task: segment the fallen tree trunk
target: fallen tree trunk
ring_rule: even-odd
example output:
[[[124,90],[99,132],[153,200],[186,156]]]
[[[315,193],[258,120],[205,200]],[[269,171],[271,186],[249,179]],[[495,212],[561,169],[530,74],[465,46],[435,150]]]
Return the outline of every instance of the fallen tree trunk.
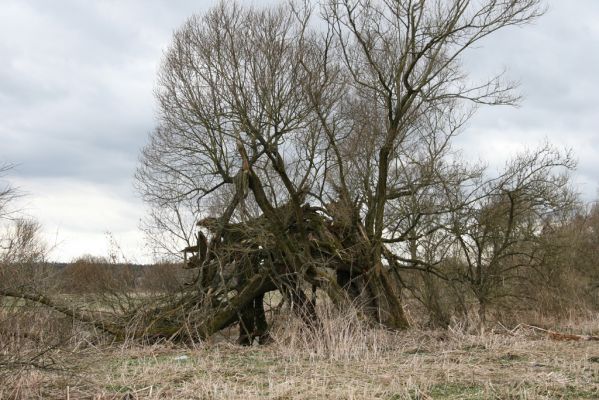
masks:
[[[346,307],[350,303],[363,307],[363,315],[391,329],[406,329],[409,325],[402,308],[400,294],[401,284],[381,261],[372,266],[369,243],[359,231],[330,217],[323,209],[304,204],[300,209],[301,224],[297,220],[297,213],[287,204],[276,209],[269,210],[271,217],[276,216],[277,224],[273,227],[264,215],[241,223],[230,223],[214,218],[207,218],[198,222],[199,227],[207,229],[212,238],[206,247],[200,241],[206,241],[203,234],[198,234],[198,245],[184,250],[192,252],[186,267],[198,269],[198,278],[194,284],[199,292],[209,296],[202,299],[204,306],[213,304],[212,310],[201,314],[204,319],[196,328],[202,337],[206,337],[241,319],[239,342],[247,344],[251,337],[262,335],[266,329],[263,322],[260,329],[251,326],[253,321],[263,320],[261,313],[265,279],[270,282],[272,289],[278,289],[295,307],[297,313],[308,326],[318,327],[319,322],[314,302],[305,293],[305,288],[311,286],[314,290],[318,288],[335,304]],[[205,247],[207,251],[203,255],[200,249]]]
[[[56,302],[49,297],[42,294],[28,293],[24,293],[8,289],[0,289],[0,296],[20,299],[40,304],[83,323],[88,324],[92,326],[100,331],[113,337],[116,339],[123,339],[124,330],[120,326],[100,320],[95,316],[80,312],[76,309],[62,305]]]

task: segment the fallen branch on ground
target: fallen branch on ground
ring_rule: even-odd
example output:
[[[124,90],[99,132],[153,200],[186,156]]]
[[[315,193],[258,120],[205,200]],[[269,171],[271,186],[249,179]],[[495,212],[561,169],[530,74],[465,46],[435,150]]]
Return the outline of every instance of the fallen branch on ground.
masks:
[[[568,334],[542,328],[537,326],[526,324],[521,323],[511,330],[504,327],[508,333],[513,336],[515,333],[523,328],[526,328],[546,334],[546,336],[552,340],[559,341],[599,341],[599,336],[587,335]]]

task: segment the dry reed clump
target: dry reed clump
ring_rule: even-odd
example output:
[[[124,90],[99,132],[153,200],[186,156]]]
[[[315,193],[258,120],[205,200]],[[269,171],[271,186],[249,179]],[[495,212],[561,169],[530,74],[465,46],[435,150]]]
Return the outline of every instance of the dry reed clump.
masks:
[[[69,380],[78,372],[78,367],[73,362],[72,355],[82,355],[86,351],[104,346],[108,343],[103,335],[89,326],[43,305],[32,303],[21,299],[3,298],[0,302],[0,399],[56,398],[54,390],[62,381]]]
[[[318,329],[311,329],[305,326],[301,319],[291,312],[284,316],[278,316],[272,329],[271,334],[275,342],[274,346],[281,355],[289,359],[331,360],[335,361],[362,360],[376,359],[383,352],[393,345],[393,341],[397,338],[397,334],[390,331],[374,327],[363,319],[356,307],[348,307],[341,310],[329,304],[319,304],[317,308],[320,319]]]
[[[65,344],[72,335],[72,322],[61,316],[52,315],[48,310],[31,307],[25,304],[17,305],[5,301],[0,308],[0,369],[20,369],[32,365],[39,365],[54,364],[49,355],[53,349]],[[0,371],[1,376],[6,371]]]

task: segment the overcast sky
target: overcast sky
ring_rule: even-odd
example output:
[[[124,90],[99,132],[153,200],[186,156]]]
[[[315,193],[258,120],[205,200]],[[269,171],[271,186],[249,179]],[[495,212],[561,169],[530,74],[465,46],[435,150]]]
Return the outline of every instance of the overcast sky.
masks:
[[[145,209],[132,188],[132,179],[140,150],[153,126],[156,107],[152,93],[161,56],[174,31],[191,14],[205,10],[217,2],[210,0],[37,0],[0,0],[0,163],[13,163],[18,165],[6,179],[29,195],[21,203],[27,214],[38,219],[43,225],[47,240],[55,247],[51,258],[66,261],[83,254],[108,255],[106,232],[111,232],[131,261],[148,261],[138,226]],[[468,157],[488,161],[492,168],[500,168],[506,159],[524,146],[533,146],[545,140],[572,149],[580,163],[575,179],[586,201],[596,198],[599,184],[599,0],[549,0],[549,12],[534,25],[506,30],[491,37],[468,55],[465,64],[474,76],[485,77],[506,68],[511,79],[519,81],[524,99],[520,108],[489,108],[480,110],[456,143]]]

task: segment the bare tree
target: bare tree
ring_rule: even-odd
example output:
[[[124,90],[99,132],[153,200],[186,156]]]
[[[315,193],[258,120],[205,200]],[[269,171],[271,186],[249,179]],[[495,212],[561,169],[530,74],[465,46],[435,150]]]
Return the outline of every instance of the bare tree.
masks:
[[[0,221],[6,219],[9,215],[15,212],[9,208],[11,206],[18,194],[17,190],[13,187],[7,183],[0,186]],[[0,164],[0,179],[13,167],[9,164]]]
[[[556,215],[574,207],[576,198],[569,185],[568,172],[575,164],[569,153],[563,154],[546,145],[541,148],[521,154],[508,163],[506,170],[498,177],[484,181],[464,196],[466,205],[453,214],[450,228],[455,237],[455,243],[459,250],[459,258],[463,264],[457,278],[468,286],[478,302],[478,311],[481,328],[485,327],[487,305],[496,297],[515,295],[513,288],[520,282],[528,282],[526,275],[531,275],[543,259],[543,222],[552,215]]]
[[[44,278],[48,274],[39,265],[44,262],[49,249],[41,236],[41,226],[37,220],[22,217],[15,205],[15,200],[22,194],[11,185],[7,184],[0,187],[0,289],[9,287],[14,290],[30,290],[34,288],[40,289],[49,285]],[[0,167],[0,178],[13,167],[7,164]]]
[[[599,304],[599,278],[598,274],[599,256],[599,209],[596,202],[586,205],[578,204],[562,213],[549,215],[543,219],[541,232],[538,239],[539,243],[538,260],[535,270],[538,278],[534,285],[530,285],[526,287],[528,294],[534,297],[543,315],[552,318],[558,318],[566,315],[570,315],[573,310],[580,313],[590,310],[596,310]]]
[[[459,62],[463,53],[488,35],[505,27],[529,23],[542,13],[540,0],[493,0],[369,1],[331,0],[319,4],[320,22],[307,2],[262,9],[221,4],[203,16],[193,16],[176,33],[163,61],[156,93],[159,105],[159,123],[143,153],[137,175],[138,188],[153,210],[151,224],[177,230],[182,247],[194,248],[193,236],[179,209],[197,218],[208,248],[205,256],[193,258],[199,276],[193,288],[203,321],[197,329],[205,336],[240,318],[248,307],[261,311],[255,301],[266,291],[278,288],[311,324],[318,324],[313,305],[305,291],[306,284],[322,288],[334,302],[360,301],[373,319],[391,328],[408,327],[401,300],[401,269],[432,270],[442,250],[423,258],[417,243],[426,238],[447,247],[445,226],[453,213],[464,206],[461,187],[481,173],[462,164],[451,149],[451,139],[461,130],[477,105],[512,105],[519,99],[501,75],[480,83],[471,82]]]

